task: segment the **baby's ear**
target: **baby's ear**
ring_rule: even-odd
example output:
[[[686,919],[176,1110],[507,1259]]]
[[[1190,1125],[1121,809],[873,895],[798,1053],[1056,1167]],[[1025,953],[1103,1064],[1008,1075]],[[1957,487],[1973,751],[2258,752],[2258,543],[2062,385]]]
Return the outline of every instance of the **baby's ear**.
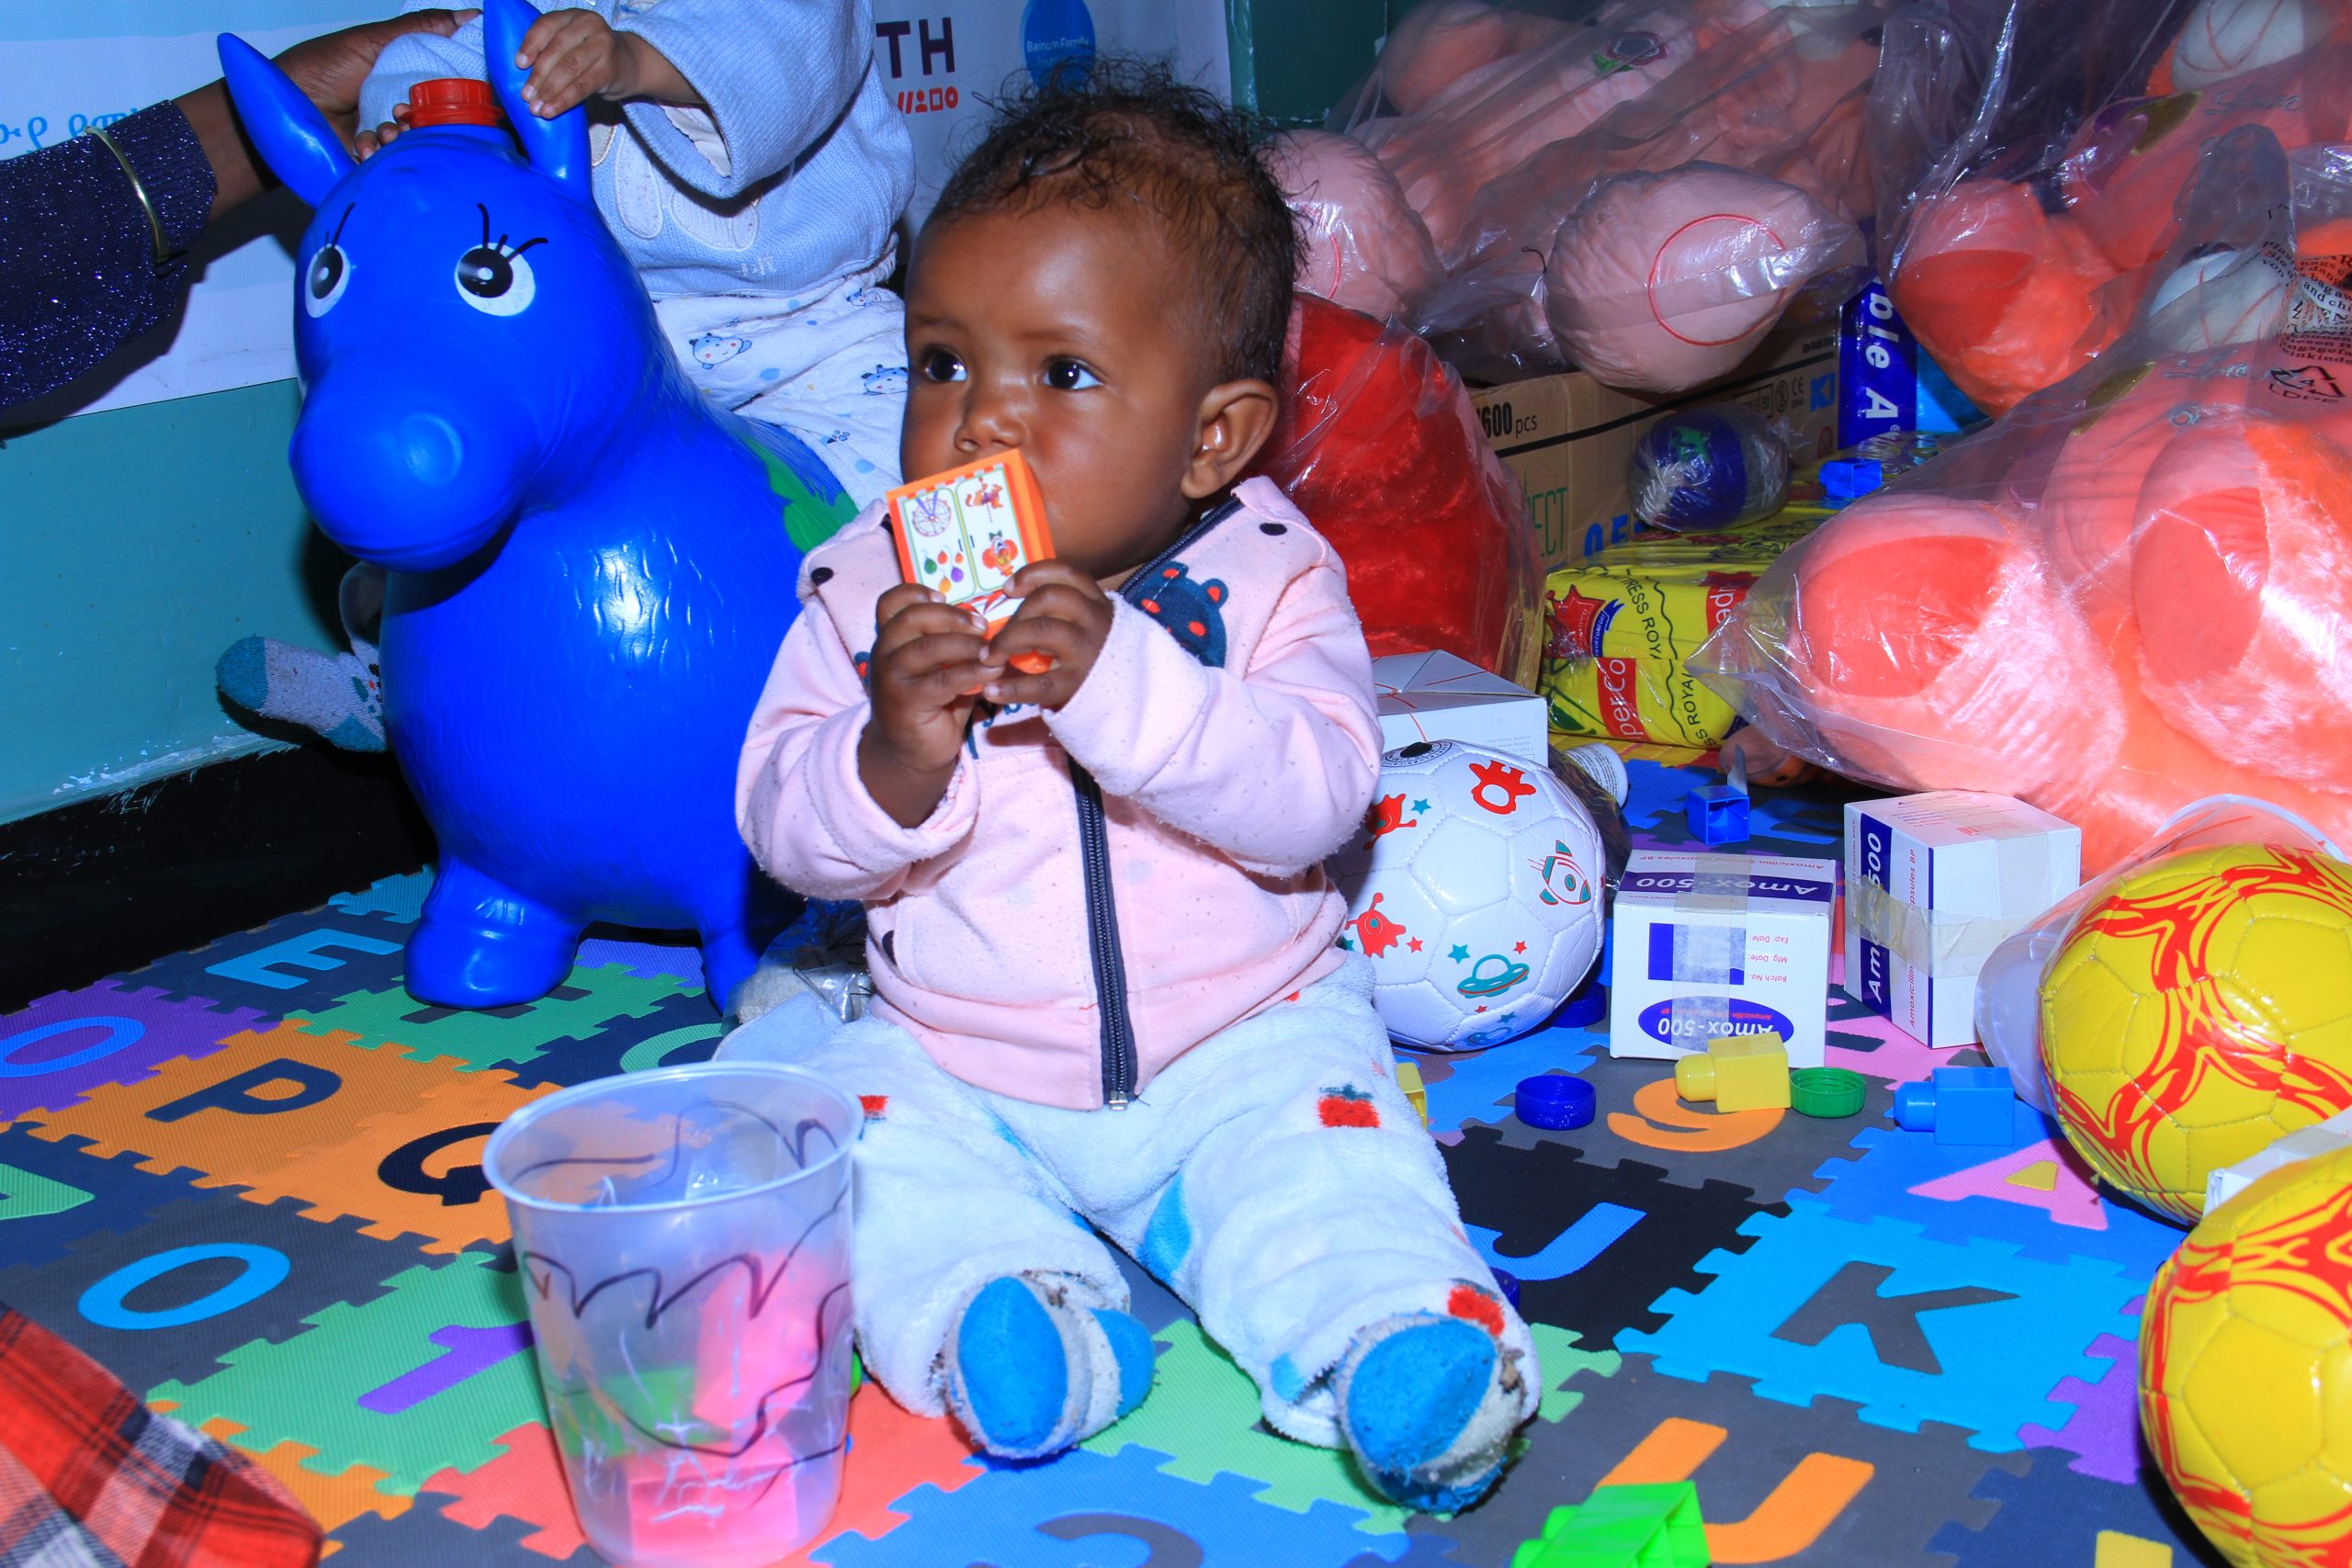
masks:
[[[1182,489],[1188,499],[1200,500],[1216,494],[1241,479],[1271,432],[1279,410],[1279,394],[1270,383],[1254,378],[1222,383],[1206,393],[1200,405],[1194,451]]]

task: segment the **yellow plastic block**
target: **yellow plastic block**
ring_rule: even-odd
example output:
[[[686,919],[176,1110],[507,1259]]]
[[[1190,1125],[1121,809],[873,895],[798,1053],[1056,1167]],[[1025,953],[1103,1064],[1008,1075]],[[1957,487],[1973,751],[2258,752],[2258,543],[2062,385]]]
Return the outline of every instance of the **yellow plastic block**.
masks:
[[[1419,1069],[1415,1063],[1401,1060],[1396,1063],[1396,1074],[1397,1083],[1418,1113],[1425,1127],[1430,1122],[1426,1091]]]
[[[1688,1101],[1715,1101],[1720,1111],[1730,1112],[1766,1109],[1788,1109],[1791,1104],[1791,1086],[1784,1042],[1775,1033],[1770,1032],[1714,1041],[1705,1052],[1679,1058],[1674,1067],[1678,1096]]]

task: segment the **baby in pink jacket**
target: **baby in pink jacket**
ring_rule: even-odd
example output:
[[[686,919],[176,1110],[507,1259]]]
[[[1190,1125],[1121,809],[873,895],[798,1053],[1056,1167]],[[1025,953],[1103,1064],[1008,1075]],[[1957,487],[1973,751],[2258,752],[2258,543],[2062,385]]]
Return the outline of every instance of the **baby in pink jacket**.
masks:
[[[950,1409],[989,1452],[1028,1458],[1064,1450],[1131,1410],[1150,1387],[1154,1350],[1097,1227],[1171,1287],[1259,1385],[1269,1423],[1298,1439],[1352,1450],[1371,1484],[1409,1506],[1451,1511],[1484,1493],[1541,1390],[1529,1334],[1464,1235],[1437,1151],[1397,1087],[1363,960],[1334,946],[1344,908],[1319,865],[1361,820],[1377,779],[1379,746],[1367,652],[1337,555],[1268,480],[1238,480],[1272,425],[1297,241],[1281,194],[1225,109],[1160,73],[1099,64],[1089,82],[1052,84],[1010,109],[948,184],[915,249],[907,298],[906,473],[926,475],[1017,447],[1038,475],[1057,554],[1015,577],[1020,613],[990,640],[933,591],[902,583],[879,507],[807,558],[802,603],[751,726],[739,775],[739,821],[761,863],[797,891],[865,903],[875,1001],[869,1015],[817,1041],[758,1020],[731,1036],[724,1054],[794,1060],[862,1095],[854,1284],[865,1362],[899,1403],[926,1415]],[[1044,674],[1013,668],[1023,652],[1052,660]]]

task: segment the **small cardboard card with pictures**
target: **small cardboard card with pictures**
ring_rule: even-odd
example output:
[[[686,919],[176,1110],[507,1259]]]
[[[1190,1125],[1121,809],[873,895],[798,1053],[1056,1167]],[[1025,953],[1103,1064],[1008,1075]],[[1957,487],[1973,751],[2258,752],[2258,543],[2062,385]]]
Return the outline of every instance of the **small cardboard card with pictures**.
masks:
[[[1023,567],[1053,555],[1035,475],[1015,449],[889,491],[887,497],[904,581],[939,591],[949,604],[969,606],[981,614],[991,637],[1018,609],[1019,602],[1007,592],[1010,581]]]

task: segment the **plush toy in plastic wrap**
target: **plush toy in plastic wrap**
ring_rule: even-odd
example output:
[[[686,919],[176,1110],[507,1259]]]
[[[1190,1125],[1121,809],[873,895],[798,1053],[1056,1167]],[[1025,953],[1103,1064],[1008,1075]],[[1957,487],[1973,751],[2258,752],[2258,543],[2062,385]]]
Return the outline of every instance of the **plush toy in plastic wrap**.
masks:
[[[2337,287],[2344,268],[2297,266],[2296,238],[2352,218],[2352,160],[2315,148],[2288,157],[2267,130],[2246,128],[2211,144],[2166,265],[2177,271],[2223,250],[2237,259],[2143,318],[2106,357],[1836,517],[1776,564],[1692,665],[1766,732],[1830,767],[1909,790],[1967,787],[2018,795],[2083,828],[2086,871],[2113,863],[2186,802],[2218,793],[2268,799],[2344,841],[2352,832],[2352,299]],[[2245,340],[2186,355],[2167,351],[2166,330],[2183,313],[2240,321]],[[2248,270],[2286,286],[2248,288]],[[2218,291],[2228,310],[2201,309]]]
[[[1433,244],[1419,215],[1408,205],[1392,172],[1361,141],[1329,131],[1299,130],[1278,136],[1268,145],[1267,159],[1300,222],[1304,248],[1295,286],[1302,291],[1380,318],[1402,315],[1427,295],[1442,274]]]
[[[2114,344],[2150,291],[2180,290],[2177,265],[2160,265],[2178,229],[2178,205],[2210,140],[2244,126],[2267,128],[2288,150],[2338,141],[2352,134],[2352,29],[2343,0],[2087,0],[2081,10],[2026,0],[1968,8],[1926,0],[1892,24],[1871,107],[1873,140],[1884,167],[1881,232],[1892,238],[1891,289],[1908,323],[1936,360],[1977,404],[1996,413],[2062,378]],[[2208,309],[2226,313],[2229,301],[2209,296]]]
[[[1433,0],[1399,22],[1365,86],[1332,118],[1357,147],[1370,149],[1392,178],[1374,178],[1353,151],[1316,134],[1295,139],[1276,161],[1309,238],[1301,288],[1379,314],[1399,311],[1468,363],[1531,367],[1561,362],[1560,330],[1596,373],[1627,386],[1691,386],[1735,365],[1814,267],[1860,258],[1850,220],[1868,207],[1860,98],[1874,60],[1874,5],[1789,6],[1784,0],[1614,0],[1574,23],[1550,14],[1582,9],[1561,0],[1498,6],[1480,0]],[[1689,201],[1723,196],[1721,173],[1703,171],[1596,192],[1611,175],[1663,175],[1702,160],[1765,180],[1739,192],[1736,214],[1765,225],[1736,236],[1724,219],[1685,232]],[[1544,276],[1563,225],[1589,197],[1598,202],[1570,236],[1571,269],[1596,263],[1637,284]],[[1568,314],[1565,330],[1545,316],[1547,297]],[[1644,282],[1661,261],[1662,300]],[[1577,296],[1609,297],[1600,309],[1575,305]],[[1675,318],[1688,311],[1706,317],[1691,331]],[[1775,217],[1798,231],[1774,239]]]
[[[1878,8],[1856,5],[1810,8],[1722,7],[1714,30],[1694,29],[1690,50],[1645,94],[1474,185],[1454,185],[1468,210],[1444,232],[1430,223],[1449,276],[1428,298],[1415,321],[1423,332],[1463,342],[1465,360],[1522,366],[1573,362],[1611,384],[1646,390],[1683,390],[1720,377],[1742,360],[1812,279],[1864,258],[1856,217],[1868,185],[1860,139],[1862,99],[1874,69]]]
[[[1283,409],[1258,462],[1337,548],[1347,566],[1350,590],[1374,656],[1442,649],[1532,688],[1540,649],[1542,578],[1521,487],[1495,457],[1460,378],[1405,328],[1302,294],[1294,311],[1286,361]]]
[[[661,337],[650,299],[594,209],[586,114],[534,115],[511,57],[537,12],[524,0],[489,0],[484,16],[495,95],[505,109],[415,128],[374,159],[356,165],[310,100],[266,59],[232,37],[220,40],[222,67],[243,123],[271,167],[315,212],[300,243],[292,330],[305,391],[290,465],[308,510],[338,546],[386,569],[380,637],[384,729],[438,842],[438,872],[404,952],[406,986],[422,1001],[485,1008],[532,1001],[563,982],[590,920],[695,931],[712,998],[725,998],[791,913],[791,899],[754,866],[735,825],[732,794],[742,733],[797,604],[788,590],[802,557],[855,511],[817,456],[788,432],[717,412],[690,387]]]

